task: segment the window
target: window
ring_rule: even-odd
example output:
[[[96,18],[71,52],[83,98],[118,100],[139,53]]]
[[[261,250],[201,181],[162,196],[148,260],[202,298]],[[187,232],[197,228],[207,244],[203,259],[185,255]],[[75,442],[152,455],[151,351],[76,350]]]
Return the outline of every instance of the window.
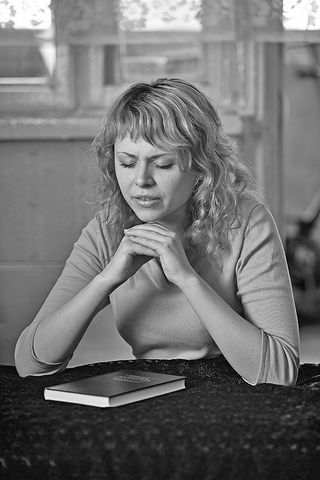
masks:
[[[228,111],[239,111],[252,112],[254,91],[253,84],[255,77],[248,75],[248,65],[251,69],[255,61],[254,50],[248,42],[235,42],[229,32],[225,35],[221,28],[212,29],[210,21],[220,7],[219,2],[211,2],[200,0],[119,0],[112,12],[114,20],[112,37],[108,37],[101,32],[101,41],[103,45],[102,76],[103,80],[102,103],[108,104],[119,90],[134,82],[151,80],[163,77],[179,77],[197,84],[217,100],[218,106]],[[217,31],[217,35],[212,35],[212,31]],[[95,37],[93,43],[98,42]]]
[[[121,79],[124,83],[164,76],[181,77],[194,81],[201,81],[205,79],[205,74],[202,44],[199,33],[202,29],[201,14],[202,16],[201,0],[174,1],[170,0],[152,2],[131,2],[127,0],[119,0],[119,34],[121,42],[120,49]]]
[[[290,30],[320,30],[320,0],[283,0],[283,24],[285,29]]]
[[[53,10],[54,0],[0,0],[0,101],[3,115],[11,115],[19,112],[20,115],[43,113],[53,110],[69,109],[72,104],[72,96],[69,79],[70,64],[69,48],[65,45],[58,45]]]
[[[56,61],[56,54],[52,13],[50,7],[50,0],[16,1],[18,0],[0,0],[0,85],[33,84],[50,84],[53,77]]]
[[[233,115],[254,116],[259,100],[258,84],[260,75],[262,46],[276,42],[296,41],[303,36],[315,33],[319,39],[320,11],[320,0],[252,0],[244,2],[229,0],[6,0],[0,0],[0,99],[2,110],[9,113],[30,111],[49,115],[63,111],[72,114],[97,114],[131,83],[163,77],[180,77],[199,85],[214,99],[218,108]]]

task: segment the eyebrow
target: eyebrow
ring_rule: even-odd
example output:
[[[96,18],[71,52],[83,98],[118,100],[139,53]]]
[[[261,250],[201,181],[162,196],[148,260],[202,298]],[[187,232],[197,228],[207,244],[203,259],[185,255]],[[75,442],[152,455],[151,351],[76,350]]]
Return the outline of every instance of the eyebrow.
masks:
[[[153,155],[149,157],[146,158],[149,160],[155,160],[164,156],[173,156],[172,154],[168,153],[163,153],[159,154]],[[131,158],[136,159],[137,157],[136,155],[126,152],[117,152],[117,154],[124,154]]]

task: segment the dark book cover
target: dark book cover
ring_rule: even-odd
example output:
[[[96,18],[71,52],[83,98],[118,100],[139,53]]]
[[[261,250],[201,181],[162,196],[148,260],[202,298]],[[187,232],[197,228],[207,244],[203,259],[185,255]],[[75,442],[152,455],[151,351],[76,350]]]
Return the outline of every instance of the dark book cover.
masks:
[[[122,370],[106,374],[103,374],[78,380],[51,386],[45,388],[44,394],[45,400],[52,400],[104,407],[117,406],[172,392],[185,388],[185,377],[158,373],[133,370]]]

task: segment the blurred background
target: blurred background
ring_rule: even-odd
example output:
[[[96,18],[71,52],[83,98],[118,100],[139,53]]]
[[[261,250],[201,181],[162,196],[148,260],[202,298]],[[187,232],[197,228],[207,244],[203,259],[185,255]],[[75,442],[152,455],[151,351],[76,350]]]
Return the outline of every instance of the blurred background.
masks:
[[[22,329],[31,322],[57,278],[70,251],[80,232],[96,211],[92,172],[94,161],[91,144],[113,99],[132,82],[168,76],[184,78],[196,84],[212,98],[221,116],[227,132],[237,140],[247,161],[254,170],[258,185],[264,193],[279,227],[286,250],[300,323],[303,363],[320,361],[320,0],[4,0],[0,0],[0,300],[0,364],[13,364],[14,345]],[[95,318],[75,353],[71,365],[133,357],[131,351],[115,330],[111,311],[107,310]]]

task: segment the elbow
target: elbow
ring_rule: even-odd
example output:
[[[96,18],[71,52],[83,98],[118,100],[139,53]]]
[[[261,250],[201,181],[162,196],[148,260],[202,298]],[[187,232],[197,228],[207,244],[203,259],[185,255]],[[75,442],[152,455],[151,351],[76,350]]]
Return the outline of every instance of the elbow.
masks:
[[[26,368],[25,365],[22,365],[18,362],[20,361],[15,361],[15,365],[17,372],[18,373],[20,377],[25,378],[23,377],[31,376],[36,374],[37,373],[31,370],[33,369]]]
[[[49,364],[42,362],[33,355],[32,347],[25,337],[21,335],[18,340],[15,349],[14,356],[15,366],[18,373],[20,377],[49,375],[65,370],[69,362],[71,357],[67,359],[63,362],[54,364]]]
[[[298,376],[299,370],[299,359],[298,357],[297,361],[292,359],[290,363],[288,362],[289,364],[288,373],[283,380],[281,384],[285,386],[294,387],[296,384]]]
[[[298,376],[299,370],[299,366],[300,362],[299,359],[299,355],[293,357],[291,354],[290,359],[288,357],[287,364],[287,372],[285,376],[284,374],[283,378],[280,377],[281,382],[280,384],[284,386],[294,387],[296,384]]]
[[[15,367],[19,376],[21,377],[25,377],[36,374],[36,373],[27,363],[22,361],[19,357],[19,356],[20,355],[15,353]]]
[[[294,387],[297,381],[299,370],[300,359],[299,358],[299,347],[295,347],[282,340],[273,338],[269,336],[267,336],[269,340],[266,345],[264,359],[264,369],[261,373],[256,384],[266,383],[279,385],[281,386]]]
[[[38,365],[37,363],[30,361],[25,361],[25,359],[21,360],[18,354],[15,358],[15,365],[18,375],[23,378],[30,376],[38,376],[51,375],[55,373],[61,372],[67,368],[68,361],[61,364],[51,365]]]
[[[30,337],[29,328],[27,327],[20,335],[16,343],[14,353],[14,359],[16,370],[20,377],[26,377],[31,375],[35,375],[39,374],[39,366],[33,361],[32,352],[31,341]]]
[[[268,374],[266,379],[259,379],[255,385],[264,384],[270,384],[282,386],[293,387],[296,385],[299,370],[299,366],[294,363],[287,364],[287,366],[285,374],[283,371],[279,372],[273,372]]]
[[[291,387],[295,386],[297,381],[299,370],[300,359],[299,356],[299,350],[292,347],[286,344],[282,344],[282,355],[279,355],[278,362],[279,364],[276,369],[276,374],[275,383],[279,385]]]
[[[42,368],[36,364],[31,361],[26,361],[25,359],[21,360],[18,355],[16,358],[15,356],[15,367],[19,376],[23,378],[25,377],[32,376],[40,376],[52,373],[55,373],[46,371]]]
[[[14,355],[14,357],[15,367],[20,377],[24,377],[35,374],[34,373],[29,359],[29,355],[27,354],[23,339],[22,339],[24,332],[20,335],[20,336],[15,346]]]
[[[34,362],[33,363],[31,358],[23,352],[22,347],[17,345],[15,349],[14,358],[16,370],[20,377],[34,376],[35,375],[43,374],[43,370],[36,364]]]

